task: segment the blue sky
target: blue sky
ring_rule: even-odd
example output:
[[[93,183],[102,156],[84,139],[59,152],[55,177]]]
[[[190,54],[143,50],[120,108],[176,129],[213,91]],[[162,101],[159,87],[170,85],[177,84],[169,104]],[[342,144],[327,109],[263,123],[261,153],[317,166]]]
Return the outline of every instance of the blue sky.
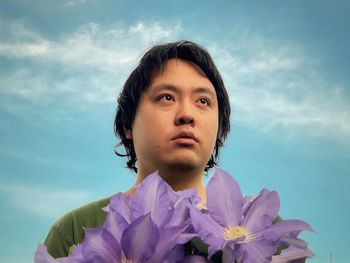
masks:
[[[222,74],[231,99],[232,109],[232,131],[221,154],[220,166],[231,173],[239,183],[245,195],[256,195],[262,187],[279,191],[282,217],[303,219],[310,223],[316,232],[304,234],[316,256],[311,262],[329,262],[329,255],[333,254],[333,262],[346,262],[349,231],[350,139],[350,56],[350,4],[346,1],[247,1],[144,1],[140,3],[132,1],[65,0],[57,1],[35,0],[28,1],[6,0],[0,2],[0,210],[2,262],[30,262],[38,242],[43,241],[51,224],[63,213],[83,204],[127,189],[133,182],[134,176],[124,168],[124,160],[115,157],[112,150],[116,142],[113,132],[115,99],[122,84],[145,50],[153,44],[182,39],[188,39],[200,43],[209,50]]]

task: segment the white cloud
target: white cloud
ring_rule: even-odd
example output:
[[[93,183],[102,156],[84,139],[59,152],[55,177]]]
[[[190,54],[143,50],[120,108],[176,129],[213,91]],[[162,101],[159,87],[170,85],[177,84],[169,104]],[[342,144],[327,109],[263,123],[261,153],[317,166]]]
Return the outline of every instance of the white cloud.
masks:
[[[139,55],[152,44],[163,41],[169,41],[175,38],[181,29],[180,23],[174,26],[165,27],[156,22],[151,24],[145,24],[140,22],[135,25],[125,28],[119,25],[115,25],[109,28],[101,28],[98,24],[92,23],[86,24],[71,34],[65,35],[55,41],[47,39],[37,32],[24,26],[23,20],[10,23],[6,21],[5,25],[7,38],[0,41],[0,55],[7,58],[39,63],[39,67],[35,66],[19,67],[0,79],[0,92],[7,94],[14,94],[26,99],[42,103],[57,99],[57,95],[65,96],[65,101],[69,101],[79,108],[85,108],[86,105],[108,103],[115,99],[117,92],[128,73],[136,63]],[[62,75],[56,77],[57,71]]]
[[[282,132],[286,136],[293,136],[302,134],[310,136],[318,136],[342,139],[350,137],[350,123],[346,120],[350,120],[350,107],[344,95],[344,88],[332,83],[323,77],[321,73],[314,69],[315,61],[313,61],[295,47],[289,47],[285,44],[278,47],[265,44],[256,45],[255,41],[249,41],[245,40],[244,43],[237,42],[232,46],[222,49],[215,45],[211,46],[211,50],[220,68],[229,91],[231,103],[233,108],[233,125],[238,124],[269,132]],[[246,51],[242,56],[237,49],[246,46]],[[253,47],[248,47],[250,42],[255,43]]]
[[[91,23],[84,25],[71,34],[62,36],[59,40],[55,41],[50,40],[30,29],[26,28],[21,20],[11,23],[7,23],[8,39],[0,41],[0,56],[19,59],[27,58],[31,58],[41,62],[52,62],[61,64],[63,66],[71,68],[88,66],[97,69],[111,73],[122,70],[125,66],[128,68],[135,64],[138,55],[152,44],[176,38],[177,33],[181,30],[180,24],[169,27],[163,27],[157,22],[148,25],[140,22],[133,26],[126,28],[120,25],[115,25],[109,28],[101,28],[97,23]]]
[[[74,6],[86,3],[88,1],[86,0],[68,0],[70,1],[65,1],[67,2],[63,3],[63,6],[68,6],[66,7]]]
[[[61,36],[54,41],[25,26],[23,21],[5,23],[7,38],[0,41],[0,56],[36,63],[36,67],[18,67],[0,79],[0,92],[21,97],[39,103],[50,103],[64,97],[64,106],[74,105],[74,108],[83,109],[113,101],[124,80],[146,48],[155,43],[175,40],[186,33],[179,24],[172,25],[156,22],[149,24],[142,22],[126,27],[119,24],[109,27],[103,27],[94,23],[85,24],[72,33]],[[233,122],[253,128],[269,132],[282,129],[284,134],[292,136],[301,132],[313,136],[322,136],[334,138],[350,138],[350,127],[346,120],[350,119],[350,108],[343,95],[344,89],[328,80],[314,67],[318,62],[311,59],[296,45],[268,41],[264,36],[243,32],[242,37],[228,43],[207,41],[201,41],[211,52],[222,73],[232,99],[233,111]]]
[[[50,156],[34,153],[36,152],[27,152],[23,149],[15,149],[11,144],[9,145],[0,145],[0,155],[3,155],[10,158],[16,159],[16,162],[21,162],[19,163],[27,162],[35,164],[40,166],[43,165],[48,165],[56,167],[63,167],[76,170],[84,170],[85,168],[84,166],[80,164],[76,161],[71,161],[63,160],[65,161],[52,157],[54,156]]]
[[[8,205],[12,206],[13,210],[28,212],[37,216],[52,219],[54,219],[66,212],[68,207],[72,208],[79,204],[86,203],[88,200],[89,193],[75,190],[59,189],[53,189],[48,187],[40,186],[20,185],[14,184],[2,183],[0,187],[0,195],[3,195]]]
[[[58,79],[54,76],[49,76],[52,74],[47,72],[35,73],[32,69],[26,68],[22,68],[12,72],[0,79],[0,91],[5,95],[13,95],[18,96],[28,101],[41,104],[48,104],[57,102],[59,100],[62,107],[66,106],[77,109],[83,110],[88,106],[104,104],[114,101],[116,97],[117,91],[121,86],[122,81],[121,72],[117,73],[96,72],[92,73],[89,69],[85,72],[76,72],[77,76],[69,76]],[[10,106],[6,108],[14,108]]]
[[[14,58],[20,58],[39,55],[45,53],[49,47],[49,41],[45,40],[39,33],[34,30],[30,29],[25,26],[25,22],[21,20],[13,21],[8,21],[0,19],[2,26],[3,34],[3,38],[0,43],[0,55],[7,57]]]

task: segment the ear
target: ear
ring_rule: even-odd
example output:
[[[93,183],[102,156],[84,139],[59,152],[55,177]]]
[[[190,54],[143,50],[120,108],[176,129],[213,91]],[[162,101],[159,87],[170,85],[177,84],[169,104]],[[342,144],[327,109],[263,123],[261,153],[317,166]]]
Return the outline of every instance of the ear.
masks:
[[[130,129],[124,129],[125,135],[127,139],[132,140],[133,138],[132,134],[132,130]]]

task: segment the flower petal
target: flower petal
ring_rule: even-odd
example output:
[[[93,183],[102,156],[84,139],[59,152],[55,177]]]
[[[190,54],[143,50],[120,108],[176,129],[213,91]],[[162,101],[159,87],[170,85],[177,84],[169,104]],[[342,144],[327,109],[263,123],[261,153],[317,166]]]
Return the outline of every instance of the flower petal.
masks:
[[[242,217],[243,209],[243,197],[240,189],[237,183],[229,174],[222,170],[216,167],[216,172],[209,182],[207,186],[206,192],[207,198],[207,207],[211,216],[215,219],[215,221],[224,226],[235,226],[239,225]]]
[[[163,263],[176,263],[183,262],[184,257],[185,253],[184,250],[184,246],[182,245],[176,245],[174,248],[167,256],[162,262]]]
[[[134,217],[137,218],[146,214],[151,213],[152,219],[157,225],[159,227],[162,225],[169,211],[171,204],[168,192],[173,191],[167,183],[161,179],[161,178],[156,171],[146,177],[142,182],[137,188],[136,193],[132,202],[132,206],[131,206]]]
[[[279,239],[284,236],[295,236],[301,232],[302,231],[313,231],[309,224],[303,221],[299,220],[282,220],[270,226],[269,228],[265,230],[263,234],[263,238],[272,239],[276,240]]]
[[[35,263],[74,263],[78,262],[76,259],[72,258],[64,257],[66,258],[54,258],[49,254],[45,245],[39,244],[38,243],[37,249],[35,253],[34,260]]]
[[[276,251],[276,245],[272,242],[268,240],[259,240],[257,241],[249,242],[236,245],[237,249],[234,250],[235,259],[239,261],[239,262],[250,263],[254,263],[258,262],[261,263],[265,263],[270,262],[272,256]]]
[[[230,263],[235,262],[235,257],[232,249],[226,246],[222,251],[223,252],[222,255],[222,262],[225,263]]]
[[[206,258],[202,256],[196,255],[192,255],[190,256],[186,256],[183,261],[185,263],[206,263],[208,262]]]
[[[34,260],[35,263],[79,263],[83,262],[82,247],[81,245],[78,245],[68,257],[54,258],[49,254],[45,245],[39,244],[35,253]]]
[[[172,208],[168,211],[168,215],[165,221],[164,227],[172,227],[181,225],[188,221],[189,221],[190,217],[189,212],[189,207],[191,207],[191,205],[189,201],[185,199],[175,207],[170,207]]]
[[[85,236],[83,243],[81,244],[82,248],[82,252],[85,259],[90,262],[105,262],[116,263],[120,262],[121,254],[120,244],[118,242],[113,236],[110,232],[103,228],[94,228],[92,229],[84,228]]]
[[[295,260],[302,260],[306,258],[310,258],[314,256],[314,255],[310,250],[306,249],[302,249],[292,246],[291,246],[286,249],[282,250],[281,254],[276,256],[273,256],[272,259],[271,263],[287,263],[292,261],[295,262]],[[299,262],[303,262],[305,261],[301,261]]]
[[[109,206],[109,213],[108,213],[105,221],[103,227],[110,232],[119,243],[120,243],[123,232],[128,225],[129,225],[125,218],[120,215],[120,213],[113,208]]]
[[[282,237],[280,241],[284,244],[292,245],[299,248],[306,249],[308,244],[303,240],[298,238],[292,237]]]
[[[265,229],[266,228],[271,225],[273,221],[276,217],[280,206],[278,194],[274,191],[270,191],[264,188],[259,194],[250,204],[247,208],[245,212],[244,217],[242,224],[245,228],[249,230],[250,232],[255,233]]]
[[[208,215],[201,213],[198,209],[194,208],[190,209],[190,213],[192,221],[193,226],[195,230],[200,236],[203,241],[208,244],[209,257],[218,250],[224,249],[226,242],[223,236],[223,227],[220,225],[213,219]]]
[[[155,247],[159,240],[159,236],[158,229],[155,223],[152,221],[150,213],[140,217],[127,227],[122,235],[121,244],[123,251],[127,259],[132,260],[136,262],[143,262],[152,256],[155,250]]]
[[[200,197],[198,197],[197,192],[197,190],[193,188],[189,188],[191,189],[186,189],[182,191],[169,191],[169,198],[170,198],[173,205],[175,207],[185,199],[189,200],[191,203],[196,204],[200,202]]]
[[[176,241],[177,244],[184,244],[188,242],[190,240],[199,236],[199,234],[195,233],[183,233],[179,235]]]
[[[130,224],[133,219],[130,207],[130,203],[132,199],[132,197],[130,196],[128,196],[122,193],[118,193],[112,197],[108,206],[108,208],[107,212],[109,212],[110,208],[112,208],[116,211]]]
[[[246,196],[245,195],[244,200],[243,209],[245,214],[246,210],[252,202],[253,200],[254,202],[254,197],[252,196]]]
[[[189,226],[186,225],[182,226],[174,227],[166,229],[162,229],[159,233],[159,234],[162,238],[160,243],[159,241],[155,249],[156,253],[146,262],[163,262],[164,258],[176,247],[178,238],[185,230],[185,229]],[[192,236],[188,236],[189,239],[186,242],[190,240]]]
[[[37,263],[47,263],[56,262],[52,256],[47,252],[47,249],[45,245],[39,244],[38,244],[34,257],[34,262]]]
[[[185,189],[187,190],[174,192],[175,191],[169,191],[169,196],[171,200],[172,205],[171,209],[171,213],[169,213],[165,227],[169,227],[181,225],[190,219],[189,212],[189,208],[194,207],[200,202],[200,198],[198,197],[196,189]]]

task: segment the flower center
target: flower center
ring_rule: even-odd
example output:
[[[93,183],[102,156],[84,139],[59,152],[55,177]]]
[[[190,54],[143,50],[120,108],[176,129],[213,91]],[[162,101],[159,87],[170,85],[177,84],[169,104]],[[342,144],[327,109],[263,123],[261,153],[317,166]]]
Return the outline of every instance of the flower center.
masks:
[[[202,209],[206,210],[207,208],[205,203],[201,202],[196,205],[196,206],[198,210],[204,210]]]
[[[124,257],[123,257],[121,261],[121,263],[136,263],[136,261],[127,259]]]
[[[233,227],[224,227],[223,233],[224,237],[225,240],[229,240],[237,238],[244,236],[246,237],[250,236],[250,233],[243,227],[239,226],[235,226]]]

